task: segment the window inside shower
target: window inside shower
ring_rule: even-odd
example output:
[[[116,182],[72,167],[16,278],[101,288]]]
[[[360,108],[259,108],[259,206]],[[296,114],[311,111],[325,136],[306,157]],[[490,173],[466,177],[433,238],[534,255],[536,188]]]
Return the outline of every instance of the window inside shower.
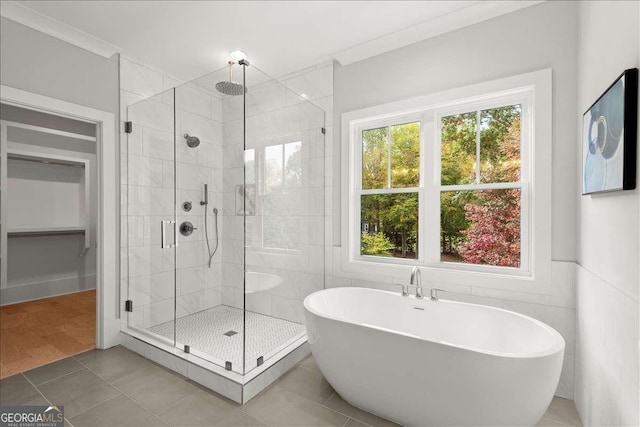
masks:
[[[122,162],[122,254],[123,306],[127,300],[126,327],[148,342],[174,346],[177,354],[189,354],[239,374],[246,374],[271,359],[282,357],[305,341],[303,298],[324,286],[324,112],[255,67],[234,64],[235,86],[229,84],[229,71],[227,67],[129,106],[126,119],[131,125]]]

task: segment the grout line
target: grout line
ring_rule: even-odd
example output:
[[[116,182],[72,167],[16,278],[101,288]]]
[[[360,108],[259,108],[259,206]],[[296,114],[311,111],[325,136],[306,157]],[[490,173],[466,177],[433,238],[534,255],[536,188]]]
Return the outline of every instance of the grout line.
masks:
[[[43,398],[44,400],[48,402],[49,405],[53,405],[51,401],[40,391],[40,389],[27,378],[26,375],[22,374],[21,374],[36,390]],[[73,427],[73,425],[65,415],[64,420],[72,427]]]
[[[119,394],[117,395],[102,401],[94,405],[93,405],[79,413],[74,415],[74,417],[76,417],[85,413],[88,411],[93,409],[99,406],[104,403],[108,402],[122,395],[123,394]]]
[[[79,361],[83,366],[106,383],[118,391],[120,395],[124,396],[139,406],[144,410],[150,414],[162,423],[168,425],[167,423],[155,414],[148,408],[128,394],[106,379],[94,371],[89,367],[80,361]],[[108,401],[114,399],[108,399],[86,410],[92,409],[101,404]],[[121,380],[127,377],[140,370],[137,370],[130,374],[120,379]],[[87,412],[83,411],[82,413]],[[142,370],[146,368],[142,368]],[[119,395],[114,397],[118,397]]]
[[[26,377],[23,373],[19,374],[22,375],[29,384],[36,389],[37,392],[50,404],[51,404],[51,401],[48,399],[46,397],[33,382]]]
[[[43,382],[37,385],[37,386],[35,384],[33,385],[37,387],[47,384],[51,382],[62,378],[85,369],[84,368],[83,366],[79,367],[81,368],[75,369],[59,376]]]

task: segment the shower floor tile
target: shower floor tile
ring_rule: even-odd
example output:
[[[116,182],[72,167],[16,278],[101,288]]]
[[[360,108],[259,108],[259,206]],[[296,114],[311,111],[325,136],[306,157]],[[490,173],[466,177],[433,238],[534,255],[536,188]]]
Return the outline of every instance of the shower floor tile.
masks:
[[[199,312],[177,319],[176,324],[176,341],[181,345],[189,345],[191,349],[199,351],[218,359],[223,363],[227,361],[232,362],[234,372],[240,372],[242,368],[244,334],[243,321],[243,310],[227,306],[222,305]],[[305,333],[305,327],[301,324],[269,316],[247,311],[246,316],[246,325],[247,336],[246,349],[247,371],[256,366],[257,360],[262,355],[266,361],[273,352],[277,351]],[[167,338],[173,341],[174,327],[174,322],[170,321],[151,327],[149,331]]]

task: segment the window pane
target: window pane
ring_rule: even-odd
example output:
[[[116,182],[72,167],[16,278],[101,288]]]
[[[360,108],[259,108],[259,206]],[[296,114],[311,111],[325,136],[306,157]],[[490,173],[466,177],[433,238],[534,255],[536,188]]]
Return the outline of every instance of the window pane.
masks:
[[[468,184],[475,181],[476,137],[476,112],[472,112],[462,114],[444,117],[441,120],[441,185],[453,185]]]
[[[480,158],[481,182],[487,183],[506,182],[517,182],[520,178],[520,127],[521,105],[514,105],[481,111],[480,142]]]
[[[245,184],[255,184],[255,149],[247,149],[244,153],[245,175]]]
[[[301,142],[292,142],[284,145],[284,156],[285,168],[284,172],[285,186],[292,187],[300,186],[302,181]]]
[[[388,187],[388,127],[372,129],[363,131],[362,136],[362,183],[363,189],[380,189]]]
[[[267,146],[265,149],[265,192],[268,193],[274,189],[282,186],[283,182],[283,145],[275,145],[273,146]]]
[[[521,258],[520,241],[520,201],[521,195],[519,189],[502,190],[441,192],[441,260],[445,262],[455,262],[471,264],[481,264],[499,266],[520,267]]]
[[[392,158],[391,169],[391,183],[393,188],[397,188],[418,187],[420,176],[420,122],[397,125],[391,127],[391,154]]]
[[[418,193],[405,193],[401,194],[387,194],[365,195],[361,196],[361,254],[386,257],[394,257],[414,259],[418,257],[417,251],[418,235]]]

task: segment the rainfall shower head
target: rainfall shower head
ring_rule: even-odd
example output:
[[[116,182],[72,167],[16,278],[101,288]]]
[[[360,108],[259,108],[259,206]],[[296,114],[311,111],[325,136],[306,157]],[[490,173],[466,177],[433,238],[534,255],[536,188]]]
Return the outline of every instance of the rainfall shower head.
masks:
[[[236,96],[241,95],[247,93],[247,89],[243,84],[237,83],[233,81],[232,68],[235,63],[233,61],[229,61],[229,81],[224,81],[218,82],[215,86],[216,90],[221,93],[227,95]]]
[[[200,145],[200,141],[198,137],[187,135],[189,134],[184,134],[184,137],[186,140],[187,145],[191,148],[194,148],[199,146]]]

